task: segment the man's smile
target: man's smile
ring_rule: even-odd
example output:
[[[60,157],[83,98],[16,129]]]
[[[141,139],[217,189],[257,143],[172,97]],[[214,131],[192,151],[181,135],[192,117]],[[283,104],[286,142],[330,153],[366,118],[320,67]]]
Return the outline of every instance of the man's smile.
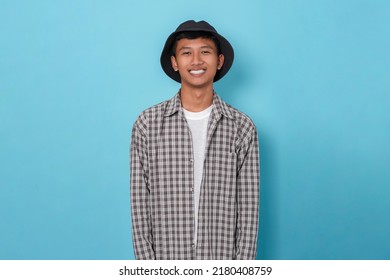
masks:
[[[196,70],[190,70],[189,72],[194,75],[200,75],[206,72],[206,70],[204,69],[200,69]]]

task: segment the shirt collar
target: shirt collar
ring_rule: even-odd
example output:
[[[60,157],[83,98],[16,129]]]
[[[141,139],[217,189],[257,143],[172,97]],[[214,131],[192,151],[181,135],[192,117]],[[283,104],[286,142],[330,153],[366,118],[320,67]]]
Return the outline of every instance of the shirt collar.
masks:
[[[233,115],[232,115],[228,105],[219,97],[219,95],[214,92],[213,99],[213,114],[215,118],[219,119],[222,115],[228,118],[233,119],[234,119]],[[165,110],[164,115],[166,117],[168,117],[180,111],[182,111],[181,108],[182,108],[180,94],[180,90],[174,97],[169,100]]]

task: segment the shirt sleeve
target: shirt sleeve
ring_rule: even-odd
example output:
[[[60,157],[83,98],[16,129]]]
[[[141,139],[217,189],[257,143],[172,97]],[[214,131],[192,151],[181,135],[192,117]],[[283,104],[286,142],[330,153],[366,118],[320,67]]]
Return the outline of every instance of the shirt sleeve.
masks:
[[[239,170],[237,176],[237,202],[238,206],[236,236],[236,254],[235,259],[240,260],[250,260],[256,258],[259,216],[259,197],[260,187],[259,148],[257,132],[254,127],[252,133],[244,140],[238,155]]]
[[[147,140],[144,132],[143,134],[139,119],[133,126],[130,149],[130,191],[131,201],[132,223],[132,230],[134,251],[136,259],[145,260],[155,259],[155,253],[153,247],[149,200],[150,198],[150,190],[148,182],[148,167]]]

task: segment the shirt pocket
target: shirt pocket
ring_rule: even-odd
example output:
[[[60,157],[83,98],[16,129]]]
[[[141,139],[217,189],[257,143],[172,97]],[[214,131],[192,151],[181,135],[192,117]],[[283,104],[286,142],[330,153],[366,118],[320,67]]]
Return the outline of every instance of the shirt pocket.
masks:
[[[218,197],[226,202],[233,202],[236,195],[236,189],[237,167],[237,153],[227,153],[213,159],[213,165],[210,170],[211,174],[211,179],[213,190],[214,197]]]

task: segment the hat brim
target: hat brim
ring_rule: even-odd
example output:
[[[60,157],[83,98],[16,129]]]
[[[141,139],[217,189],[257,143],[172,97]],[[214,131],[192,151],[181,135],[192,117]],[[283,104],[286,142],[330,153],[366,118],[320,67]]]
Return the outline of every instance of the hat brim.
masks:
[[[192,31],[203,31],[211,34],[217,38],[219,42],[221,54],[225,55],[224,56],[224,63],[220,70],[218,70],[214,78],[214,82],[218,81],[227,74],[233,63],[234,57],[234,52],[233,48],[229,42],[221,35],[215,32],[203,30],[198,28],[193,28],[193,29],[182,31],[176,31],[171,34],[168,38],[164,46],[160,59],[161,65],[165,73],[171,78],[177,82],[181,83],[181,78],[178,71],[174,71],[171,61],[171,50],[174,42],[177,35],[183,32]]]

